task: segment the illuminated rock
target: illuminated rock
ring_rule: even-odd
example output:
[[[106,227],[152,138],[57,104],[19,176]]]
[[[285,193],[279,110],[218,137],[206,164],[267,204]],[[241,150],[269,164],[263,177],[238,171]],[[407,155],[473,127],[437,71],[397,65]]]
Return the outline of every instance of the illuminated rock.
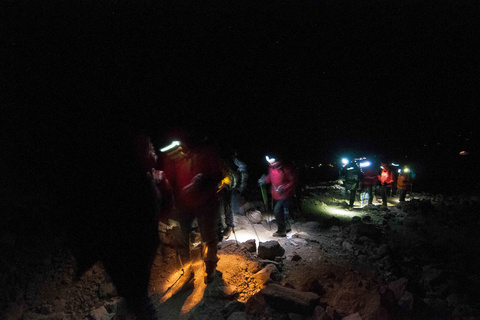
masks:
[[[271,240],[273,241],[260,242],[258,248],[258,257],[264,259],[274,260],[276,258],[274,257],[283,256],[285,253],[285,249],[282,247],[280,245],[277,241]]]

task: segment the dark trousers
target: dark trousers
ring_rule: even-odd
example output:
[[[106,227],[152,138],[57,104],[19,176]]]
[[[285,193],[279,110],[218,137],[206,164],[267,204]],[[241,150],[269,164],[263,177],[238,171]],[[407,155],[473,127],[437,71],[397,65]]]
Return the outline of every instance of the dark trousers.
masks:
[[[286,214],[290,213],[292,208],[292,199],[279,199],[278,201],[277,199],[274,209],[274,213],[277,224],[278,225],[277,232],[286,232]]]
[[[373,202],[373,194],[374,196],[373,192],[374,188],[373,186],[366,186],[363,191],[364,193],[365,191],[368,195],[368,205],[371,205]]]
[[[381,187],[380,185],[380,191],[382,199],[382,204],[383,206],[387,206],[387,200],[388,194],[390,190],[389,190],[390,188],[386,186],[382,185]]]
[[[224,217],[224,221],[227,227],[234,227],[234,213],[232,205],[230,203],[230,198],[232,194],[230,191],[225,193],[225,195],[221,198],[219,208],[220,212],[219,217],[219,227],[220,225],[222,230],[223,229],[223,225],[220,220],[222,216]]]
[[[406,194],[407,190],[405,189],[397,189],[397,192],[399,197],[399,201],[404,202],[406,198]]]
[[[353,207],[355,201],[356,193],[356,189],[354,189],[349,191],[350,193],[349,206],[352,207]]]
[[[241,192],[238,190],[233,190],[231,194],[230,200],[231,206],[231,210],[233,214],[240,214],[244,215],[244,213],[241,207]]]
[[[182,233],[182,249],[189,251],[189,236],[193,220],[197,218],[200,233],[203,241],[207,248],[207,253],[203,260],[207,261],[211,261],[216,263],[218,260],[217,254],[218,250],[217,246],[218,238],[218,224],[219,202],[216,200],[212,200],[197,208],[191,209],[182,208],[180,211],[180,221],[179,221]]]

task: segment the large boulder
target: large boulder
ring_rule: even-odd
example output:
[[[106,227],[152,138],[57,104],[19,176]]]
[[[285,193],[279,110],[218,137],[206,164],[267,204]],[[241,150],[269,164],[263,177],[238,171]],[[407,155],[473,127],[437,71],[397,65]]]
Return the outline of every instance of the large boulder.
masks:
[[[381,234],[380,230],[375,226],[376,225],[359,222],[358,223],[352,224],[349,229],[350,233],[350,237],[355,240],[359,239],[362,237],[367,237],[374,240],[378,240],[378,239],[381,235]]]
[[[261,242],[259,243],[258,250],[258,257],[264,259],[274,260],[276,256],[277,257],[282,256],[285,254],[285,248],[281,247],[278,241],[272,240],[271,241]]]

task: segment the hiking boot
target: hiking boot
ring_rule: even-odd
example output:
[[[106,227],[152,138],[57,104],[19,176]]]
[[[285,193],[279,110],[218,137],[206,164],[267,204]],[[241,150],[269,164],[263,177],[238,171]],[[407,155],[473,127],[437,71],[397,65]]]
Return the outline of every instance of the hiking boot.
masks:
[[[232,227],[228,226],[223,232],[223,237],[226,239],[228,239],[230,236],[232,232]]]
[[[214,272],[208,273],[207,274],[207,275],[204,280],[205,284],[209,284],[209,283],[213,282],[213,281],[215,278],[216,274],[216,270],[212,271]]]
[[[292,231],[291,223],[292,222],[288,221],[286,223],[286,233],[288,233]]]
[[[216,275],[216,269],[217,263],[213,261],[205,261],[207,277],[206,275],[205,279],[205,283],[211,283],[214,279]]]
[[[278,232],[273,233],[273,237],[286,237],[286,233],[284,232],[276,231]]]

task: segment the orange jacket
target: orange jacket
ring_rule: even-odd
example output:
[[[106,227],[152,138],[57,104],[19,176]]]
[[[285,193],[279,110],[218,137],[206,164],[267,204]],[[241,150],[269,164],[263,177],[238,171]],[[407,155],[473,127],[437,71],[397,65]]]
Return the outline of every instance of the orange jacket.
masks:
[[[379,180],[381,185],[385,185],[384,184],[390,187],[391,187],[394,180],[393,172],[391,170],[387,169],[382,169],[381,173],[378,177]]]
[[[405,175],[401,174],[398,176],[397,183],[397,188],[400,189],[407,189],[411,186],[411,182],[410,177],[409,177]]]

